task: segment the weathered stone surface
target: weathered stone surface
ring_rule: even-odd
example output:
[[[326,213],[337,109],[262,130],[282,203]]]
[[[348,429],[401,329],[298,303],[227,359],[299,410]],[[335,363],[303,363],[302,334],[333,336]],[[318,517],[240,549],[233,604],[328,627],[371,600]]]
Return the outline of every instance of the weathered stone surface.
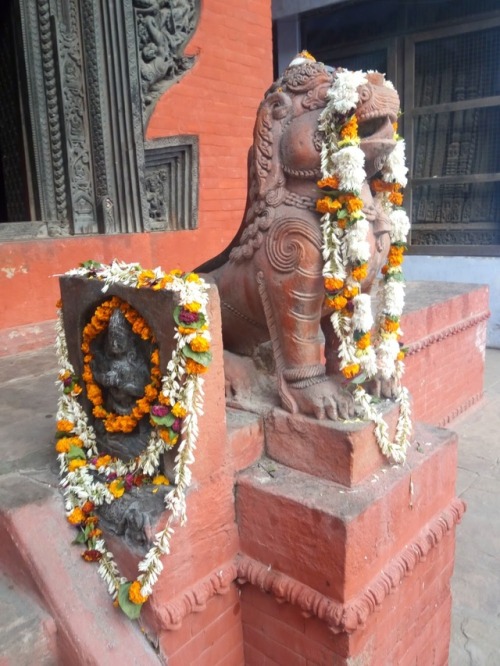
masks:
[[[415,435],[415,446],[409,453],[407,467],[386,466],[358,487],[348,489],[335,483],[293,470],[278,463],[263,460],[239,475],[237,486],[237,512],[242,552],[336,600],[346,601],[359,591],[390,562],[434,516],[447,507],[454,497],[456,458],[456,437],[447,431],[433,428],[419,428]]]
[[[265,431],[266,452],[269,457],[291,468],[350,487],[358,484],[384,466],[388,466],[388,462],[381,452],[375,437],[373,422],[333,422],[324,420],[320,421],[297,414],[292,415],[276,408],[264,419]],[[384,417],[388,425],[390,438],[394,437],[399,410],[393,403],[388,403],[384,411]]]

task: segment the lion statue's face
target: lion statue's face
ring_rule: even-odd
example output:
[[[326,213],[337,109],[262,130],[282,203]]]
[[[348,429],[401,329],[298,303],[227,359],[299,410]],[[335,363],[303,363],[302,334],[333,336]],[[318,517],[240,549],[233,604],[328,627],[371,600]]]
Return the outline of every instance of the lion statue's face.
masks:
[[[271,88],[271,92],[282,96],[283,110],[287,108],[282,121],[283,131],[280,144],[280,156],[285,172],[300,175],[315,172],[319,175],[320,154],[322,139],[321,133],[318,129],[318,121],[322,111],[327,103],[327,94],[336,72],[321,63],[308,62],[301,65],[289,67],[279,81]],[[355,112],[358,122],[358,133],[361,139],[361,146],[366,158],[365,169],[368,177],[373,176],[382,166],[395,145],[393,124],[397,119],[399,108],[399,97],[392,85],[385,81],[384,75],[374,72],[366,74],[367,82],[358,88],[359,101]]]

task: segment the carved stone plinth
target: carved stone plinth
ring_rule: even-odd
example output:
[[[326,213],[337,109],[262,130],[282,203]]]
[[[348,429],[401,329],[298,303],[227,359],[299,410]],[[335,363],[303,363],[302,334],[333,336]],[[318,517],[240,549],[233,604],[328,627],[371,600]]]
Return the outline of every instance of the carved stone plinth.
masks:
[[[282,663],[292,663],[291,658],[314,659],[314,663],[351,664],[354,660],[374,666],[414,664],[416,656],[428,659],[429,644],[417,641],[416,633],[421,617],[425,615],[425,629],[439,658],[435,663],[445,663],[449,643],[450,583],[454,554],[454,528],[465,508],[463,502],[455,497],[456,435],[445,430],[419,425],[405,466],[384,465],[369,479],[349,488],[319,476],[317,467],[314,476],[265,458],[240,474],[237,484],[237,508],[241,553],[238,565],[239,580],[242,585],[242,608],[248,664],[258,664],[262,656],[279,655]],[[326,443],[314,444],[317,432],[310,429],[302,437],[302,447],[326,451]],[[282,443],[286,438],[286,426],[277,414],[277,425]],[[411,636],[402,639],[411,628]]]
[[[291,468],[331,481],[337,482],[349,487],[355,486],[389,463],[381,452],[375,438],[373,423],[364,421],[350,422],[334,422],[326,420],[320,421],[297,414],[292,415],[280,409],[275,409],[264,419],[266,450],[269,457]],[[399,410],[393,403],[389,403],[382,412],[388,425],[391,438],[394,437]]]

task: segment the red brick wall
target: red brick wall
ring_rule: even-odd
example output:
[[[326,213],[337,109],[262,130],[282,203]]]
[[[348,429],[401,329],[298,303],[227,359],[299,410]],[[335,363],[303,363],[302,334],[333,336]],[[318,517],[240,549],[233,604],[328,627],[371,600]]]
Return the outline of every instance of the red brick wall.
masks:
[[[54,274],[61,273],[90,258],[107,262],[115,257],[128,262],[137,261],[146,267],[161,266],[166,269],[177,267],[189,269],[220,252],[232,238],[241,221],[246,195],[246,161],[257,107],[272,78],[271,6],[269,0],[236,0],[230,3],[219,0],[203,0],[198,27],[185,52],[198,55],[195,66],[160,99],[151,118],[147,132],[148,139],[184,133],[198,134],[200,143],[199,229],[192,231],[79,237],[6,242],[0,246],[0,300],[2,306],[0,317],[0,353],[13,353],[38,339],[41,347],[53,333],[32,325],[54,319],[58,288]]]
[[[245,659],[245,666],[270,666],[276,664],[291,666],[345,666],[356,663],[374,666],[413,666],[418,663],[427,666],[444,666],[448,659],[451,602],[450,585],[454,556],[454,537],[450,534],[444,538],[439,547],[431,550],[426,560],[420,563],[413,574],[402,581],[400,588],[383,602],[379,611],[369,616],[366,626],[351,634],[334,634],[319,619],[304,617],[298,608],[290,604],[278,604],[273,597],[248,584],[243,587],[241,598]]]

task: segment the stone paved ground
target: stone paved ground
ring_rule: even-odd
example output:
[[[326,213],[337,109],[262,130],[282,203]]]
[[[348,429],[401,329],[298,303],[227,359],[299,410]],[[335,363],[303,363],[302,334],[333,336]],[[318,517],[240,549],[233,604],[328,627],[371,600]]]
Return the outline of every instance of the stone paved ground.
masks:
[[[452,426],[459,434],[459,470],[457,492],[468,503],[468,510],[457,530],[456,566],[453,581],[454,604],[450,666],[500,666],[500,393],[500,350],[487,350],[485,386],[486,390],[485,399],[480,406]],[[0,478],[15,472],[50,484],[52,476],[42,471],[54,461],[52,450],[52,437],[57,396],[54,384],[55,356],[51,349],[7,358],[0,358]]]
[[[459,469],[457,485],[457,492],[467,503],[468,509],[457,531],[456,562],[452,583],[453,599],[452,636],[449,666],[498,666],[500,662],[500,350],[487,350],[485,381],[485,399],[479,407],[452,426],[459,433]]]

